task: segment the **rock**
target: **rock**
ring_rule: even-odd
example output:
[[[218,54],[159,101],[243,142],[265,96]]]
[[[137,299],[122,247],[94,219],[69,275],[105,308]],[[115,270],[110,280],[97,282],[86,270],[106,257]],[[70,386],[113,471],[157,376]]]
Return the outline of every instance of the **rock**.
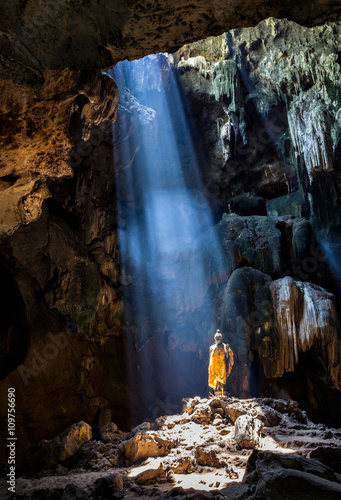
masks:
[[[316,459],[321,462],[328,467],[329,467],[339,474],[341,474],[341,452],[340,448],[335,447],[331,446],[319,446],[308,453],[307,457],[310,458]]]
[[[212,414],[210,406],[207,404],[199,404],[197,405],[196,405],[194,410],[191,414],[190,416],[190,420],[199,423],[203,424],[208,423],[210,422]]]
[[[115,438],[117,434],[118,429],[117,425],[113,422],[111,422],[97,427],[96,432],[96,437],[101,440],[105,442],[109,442]]]
[[[167,477],[166,473],[162,464],[161,464],[156,468],[149,468],[141,473],[134,477],[134,481],[136,484],[143,485],[153,484],[158,483],[165,482],[167,481]]]
[[[236,419],[235,424],[235,440],[241,448],[254,448],[259,447],[262,435],[262,431],[264,426],[259,420],[248,415],[242,415]]]
[[[157,433],[156,432],[140,431],[132,438],[122,443],[120,449],[126,458],[127,465],[130,465],[148,457],[159,457],[167,455],[172,448],[174,447],[175,443],[164,438]]]
[[[281,422],[282,418],[281,413],[287,413],[292,415],[292,411],[289,410],[288,403],[280,400],[268,399],[270,400],[262,399],[252,399],[244,400],[242,406],[239,400],[235,400],[231,397],[224,410],[226,415],[234,424],[238,418],[243,415],[249,415],[263,422],[264,426],[269,427],[277,426]],[[278,402],[282,411],[277,410],[277,402]],[[269,400],[269,404],[265,403]]]
[[[141,433],[150,434],[156,443],[158,437],[164,441],[177,443],[166,456],[151,457],[127,470],[126,460],[111,465],[108,461],[119,451],[119,444],[113,441],[105,443],[93,439],[60,466],[42,471],[32,479],[17,477],[17,500],[32,500],[39,498],[58,500],[65,494],[69,498],[110,498],[160,496],[171,497],[175,493],[181,498],[188,498],[187,495],[203,495],[195,489],[186,489],[184,485],[207,485],[213,498],[223,497],[238,500],[249,500],[253,498],[280,498],[275,487],[282,487],[286,493],[281,498],[299,498],[293,487],[285,484],[285,480],[292,481],[304,499],[303,488],[308,487],[309,499],[314,498],[310,484],[316,485],[319,495],[321,490],[334,494],[340,484],[341,476],[323,461],[323,457],[334,466],[339,454],[338,445],[341,432],[336,429],[329,429],[306,419],[306,423],[297,423],[297,404],[291,401],[256,398],[247,400],[223,396],[206,399],[195,398],[196,408],[205,405],[213,410],[232,407],[245,415],[238,419],[257,419],[271,420],[266,412],[274,412],[283,417],[279,425],[265,428],[260,450],[242,449],[234,440],[234,426],[230,423],[224,423],[219,428],[215,426],[215,421],[202,424],[188,420],[183,424],[183,418],[188,417],[188,413],[165,416],[158,431],[148,430],[149,425],[145,422],[129,433],[130,439],[123,442],[124,446]],[[0,481],[0,494],[7,489],[6,478]],[[319,455],[320,460],[303,456],[313,452]],[[316,443],[334,450],[316,450]],[[162,488],[153,488],[149,485],[162,483]],[[171,484],[184,486],[177,490],[172,489]],[[228,431],[226,435],[221,435],[221,429]],[[294,452],[288,454],[288,447]],[[168,420],[173,424],[169,429]],[[229,487],[223,487],[228,481]],[[59,468],[61,475],[56,474]],[[212,490],[219,487],[224,489]]]
[[[307,459],[296,455],[279,455],[269,452],[260,452],[255,450],[249,459],[245,476],[243,482],[250,486],[252,484],[256,484],[255,493],[256,497],[263,498],[267,500],[279,500],[285,498],[295,499],[308,498],[313,498],[317,500],[322,500],[326,498],[335,500],[340,496],[341,490],[341,484],[340,477],[333,471],[316,460]]]
[[[262,341],[263,337],[267,337],[275,344],[277,335],[274,328],[273,311],[269,287],[272,281],[270,276],[258,270],[248,267],[243,267],[234,271],[229,278],[227,283],[224,287],[220,309],[222,328],[231,347],[235,354],[236,360],[228,381],[228,389],[241,395],[246,398],[250,396],[250,377],[248,353],[252,350],[261,350]]]
[[[273,216],[292,215],[296,217],[302,217],[303,213],[303,207],[304,201],[300,192],[301,191],[295,191],[295,192],[266,201],[266,209],[268,215]]]
[[[274,281],[270,286],[274,308],[276,325],[279,337],[279,358],[276,362],[276,371],[271,375],[277,377],[288,371],[293,371],[298,361],[298,353],[307,351],[314,345],[318,345],[326,357],[328,368],[328,375],[336,387],[340,387],[339,364],[341,348],[336,331],[336,314],[334,296],[322,288],[307,282],[296,281],[289,277]]]
[[[228,200],[227,207],[233,212],[239,215],[247,216],[250,215],[265,215],[266,211],[271,216],[286,215],[281,213],[269,212],[268,208],[266,210],[265,206],[268,207],[269,201],[266,203],[265,199],[260,196],[256,196],[248,192],[236,196]]]
[[[71,457],[86,443],[92,438],[92,430],[90,425],[82,421],[71,426],[58,436],[50,441],[39,451],[33,455],[30,463],[35,471],[55,466],[58,462],[62,462]]]
[[[184,411],[190,415],[194,412],[195,408],[201,401],[202,400],[198,397],[194,397],[196,398],[184,399],[183,398],[184,410]]]
[[[96,498],[100,497],[101,498],[106,498],[108,497],[114,499],[119,499],[123,498],[124,494],[124,483],[122,475],[118,473],[114,473],[96,480],[93,486],[93,496]]]
[[[183,474],[192,472],[194,469],[194,459],[188,456],[176,455],[178,456],[166,458],[163,462],[164,467],[167,471],[171,471],[176,474]]]
[[[210,285],[214,284],[220,286],[227,282],[233,271],[243,262],[250,266],[254,266],[258,271],[271,274],[280,271],[283,267],[281,252],[281,231],[277,228],[278,218],[255,216],[242,217],[236,214],[223,214],[222,218],[217,225],[209,229],[202,237],[198,239],[192,247],[187,265],[188,269],[188,277],[185,287],[185,296],[187,308],[194,310],[201,306],[202,300]],[[198,275],[196,263],[198,258],[204,258],[206,262],[204,272]],[[217,253],[220,258],[215,258]]]
[[[6,169],[2,169],[2,177],[10,176],[12,183],[11,192],[7,191],[8,182],[0,184],[0,205],[7,218],[0,221],[0,234],[12,233],[19,225],[31,223],[41,217],[43,201],[51,196],[47,183],[57,180],[71,178],[73,174],[72,166],[77,166],[76,155],[79,163],[83,154],[82,148],[78,143],[79,151],[74,151],[72,159],[70,157],[75,130],[69,133],[66,115],[70,112],[70,127],[76,118],[82,116],[83,137],[88,143],[88,147],[93,147],[91,143],[102,140],[98,133],[98,126],[107,120],[115,121],[118,107],[118,91],[115,83],[107,74],[103,74],[98,70],[81,71],[70,70],[62,72],[50,71],[45,72],[45,81],[39,90],[29,91],[0,79],[0,88],[3,96],[11,94],[11,99],[0,102],[0,108],[8,126],[4,130],[5,134],[2,139],[6,156]],[[23,130],[20,114],[27,107],[31,108],[27,127]],[[91,136],[92,129],[97,127],[96,138]],[[23,164],[27,165],[25,171],[20,171]],[[11,112],[16,107],[16,113]]]
[[[226,460],[222,459],[219,455],[220,450],[214,446],[208,447],[197,447],[195,451],[195,458],[198,464],[204,466],[219,468],[223,467],[227,465]]]
[[[280,15],[282,4],[274,5],[261,14],[261,3],[247,1],[242,10],[235,1],[227,7],[222,0],[215,4],[214,8],[201,0],[189,5],[181,0],[177,0],[176,4],[151,2],[148,7],[143,4],[134,9],[129,5],[124,4],[121,10],[115,11],[106,6],[102,9],[92,0],[88,5],[70,5],[69,9],[62,11],[60,0],[54,5],[46,4],[40,10],[41,18],[34,17],[32,13],[38,8],[35,0],[23,7],[18,4],[14,10],[4,6],[3,13],[3,33],[1,37],[1,45],[4,60],[0,66],[5,79],[11,78],[21,84],[31,86],[38,85],[43,76],[44,69],[78,67],[110,67],[119,60],[140,58],[146,55],[167,50],[171,52],[186,42],[216,34],[237,26],[248,26],[260,21],[264,17]],[[314,0],[313,7],[309,9],[302,4],[302,10],[289,5],[286,16],[296,21],[310,25],[321,24],[329,18],[328,2],[320,4]],[[158,34],[165,24],[169,31],[165,34]],[[340,19],[336,11],[333,18]],[[69,26],[73,25],[72,37]],[[91,13],[92,23],[88,22]],[[48,20],[50,24],[46,25],[44,21]],[[46,52],[46,46],[51,48]]]
[[[88,498],[88,492],[82,488],[76,485],[72,484],[68,484],[65,488],[62,495],[63,500],[87,500]]]

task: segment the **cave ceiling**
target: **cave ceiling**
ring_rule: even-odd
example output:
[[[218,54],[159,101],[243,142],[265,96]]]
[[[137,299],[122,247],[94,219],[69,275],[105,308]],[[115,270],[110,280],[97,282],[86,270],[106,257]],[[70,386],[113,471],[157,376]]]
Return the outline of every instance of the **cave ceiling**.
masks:
[[[0,63],[2,78],[8,78],[18,83],[34,86],[42,82],[44,70],[71,68],[100,68],[113,66],[117,61],[127,58],[134,59],[153,53],[165,51],[173,52],[186,43],[204,38],[210,35],[218,35],[233,28],[253,26],[269,17],[286,18],[307,26],[319,25],[327,21],[341,20],[341,7],[339,3],[331,0],[287,0],[283,1],[261,0],[197,0],[190,2],[183,0],[160,0],[147,2],[139,0],[112,0],[108,1],[82,0],[17,0],[9,2],[2,0],[0,13],[1,31],[0,40],[1,54]]]

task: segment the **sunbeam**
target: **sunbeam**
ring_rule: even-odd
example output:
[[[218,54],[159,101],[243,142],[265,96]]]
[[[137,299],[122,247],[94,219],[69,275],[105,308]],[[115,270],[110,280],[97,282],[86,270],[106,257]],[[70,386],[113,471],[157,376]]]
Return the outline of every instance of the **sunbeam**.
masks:
[[[181,311],[193,311],[201,305],[208,286],[196,292],[195,306],[186,295],[186,282],[195,287],[187,275],[189,269],[197,275],[201,284],[207,273],[206,252],[196,253],[195,268],[184,265],[190,258],[190,249],[196,238],[213,226],[214,221],[205,197],[193,139],[193,127],[186,116],[181,89],[168,54],[158,54],[133,62],[123,61],[110,71],[120,90],[119,118],[113,128],[115,147],[115,166],[118,210],[120,217],[119,233],[122,281],[124,285],[124,293],[127,334],[133,336],[138,363],[130,372],[130,382],[151,406],[155,398],[168,388],[167,394],[176,388],[185,396],[191,390],[187,380],[180,375],[178,363],[170,357],[176,358],[176,351],[166,349],[175,318]],[[205,305],[206,320],[212,333],[217,323],[212,306],[206,296]],[[217,272],[224,268],[219,250],[213,259]],[[172,373],[164,373],[166,355],[167,367],[172,366]],[[128,140],[120,141],[123,129]],[[182,370],[188,372],[188,366]]]

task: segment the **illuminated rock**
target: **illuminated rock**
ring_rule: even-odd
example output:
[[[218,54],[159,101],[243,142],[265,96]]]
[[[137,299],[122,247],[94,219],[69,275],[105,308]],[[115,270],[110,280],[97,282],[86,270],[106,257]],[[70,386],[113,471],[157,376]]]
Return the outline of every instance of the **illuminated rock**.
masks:
[[[129,465],[148,457],[158,457],[167,455],[174,446],[175,443],[164,438],[157,433],[153,432],[140,431],[131,439],[123,443],[120,449],[126,458],[128,466]]]
[[[264,426],[262,422],[256,418],[254,418],[249,415],[242,415],[236,419],[235,424],[235,439],[238,445],[242,448],[255,448],[259,446],[261,441],[262,431]]]
[[[217,468],[223,467],[227,465],[226,461],[219,455],[220,450],[218,446],[212,446],[207,449],[199,447],[195,449],[195,458],[198,464],[202,466],[205,466]]]
[[[165,416],[157,421],[158,430],[153,431],[154,439],[158,436],[163,440],[177,443],[166,456],[149,457],[141,463],[131,464],[128,469],[123,461],[112,463],[111,459],[127,444],[127,434],[117,430],[117,441],[104,443],[95,439],[83,444],[80,450],[66,461],[63,466],[58,465],[52,469],[40,471],[34,478],[17,477],[17,497],[32,500],[42,495],[50,497],[62,495],[66,498],[82,498],[95,497],[116,498],[129,497],[136,498],[150,496],[152,491],[155,496],[165,498],[187,498],[196,494],[199,498],[213,498],[212,487],[220,488],[219,494],[223,497],[240,499],[254,497],[254,491],[265,492],[270,491],[271,496],[263,498],[283,498],[283,490],[290,498],[303,498],[304,487],[311,497],[320,500],[322,491],[326,498],[336,499],[340,484],[338,455],[339,431],[307,420],[303,422],[300,417],[300,410],[296,402],[270,398],[246,400],[222,396],[207,399],[195,398],[188,400],[188,407],[205,405],[216,409],[226,407],[238,408],[242,415],[239,420],[255,420],[254,427],[263,424],[260,420],[275,410],[283,418],[273,425],[264,421],[261,451],[243,448],[235,442],[235,427],[227,416],[222,417],[219,427],[213,421],[208,424],[185,421],[189,413]],[[143,423],[131,432],[138,433],[149,426]],[[7,489],[6,479],[1,479],[0,490]],[[301,497],[292,495],[295,488]],[[315,486],[317,494],[311,495]],[[285,479],[291,480],[287,485]]]
[[[86,443],[92,438],[92,430],[90,425],[82,421],[71,426],[58,436],[50,441],[42,447],[42,449],[35,453],[32,458],[31,464],[33,471],[36,470],[46,469],[52,467],[61,461],[64,461],[72,456]]]
[[[165,482],[167,479],[166,473],[164,469],[163,464],[158,465],[160,466],[154,468],[152,467],[147,467],[145,471],[141,472],[136,476],[134,478],[134,482],[139,485],[145,485],[158,483]]]

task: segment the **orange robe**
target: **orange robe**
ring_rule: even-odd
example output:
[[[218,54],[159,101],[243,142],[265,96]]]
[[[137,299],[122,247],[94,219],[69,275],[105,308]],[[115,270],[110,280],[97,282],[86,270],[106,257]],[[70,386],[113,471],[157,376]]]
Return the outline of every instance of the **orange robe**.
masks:
[[[233,354],[232,350],[224,343],[218,345],[216,344],[210,347],[209,374],[209,379],[208,384],[210,387],[215,389],[218,383],[225,385],[227,377],[230,375],[231,370],[234,363]]]

